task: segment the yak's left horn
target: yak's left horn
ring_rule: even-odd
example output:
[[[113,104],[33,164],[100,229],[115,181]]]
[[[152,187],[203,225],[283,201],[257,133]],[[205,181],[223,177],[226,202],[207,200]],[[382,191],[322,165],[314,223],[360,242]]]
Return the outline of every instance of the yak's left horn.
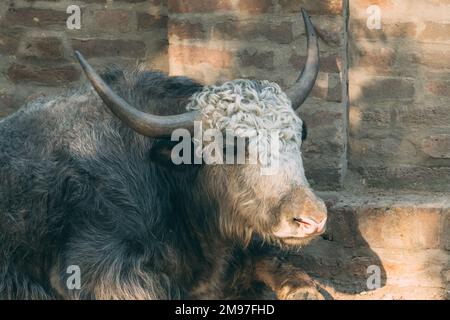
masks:
[[[317,36],[312,23],[307,12],[302,7],[302,11],[307,37],[307,56],[305,65],[297,81],[287,92],[287,94],[291,100],[294,109],[298,109],[305,100],[311,91],[315,83],[319,70],[319,49]]]
[[[194,121],[199,115],[197,111],[192,111],[177,115],[164,116],[152,115],[141,111],[133,107],[122,98],[115,93],[103,80],[93,68],[87,62],[82,55],[76,50],[75,55],[82,67],[87,77],[90,81],[94,88],[107,106],[115,115],[131,128],[144,136],[161,138],[166,137],[170,137],[173,130],[180,128],[184,128],[193,132]]]

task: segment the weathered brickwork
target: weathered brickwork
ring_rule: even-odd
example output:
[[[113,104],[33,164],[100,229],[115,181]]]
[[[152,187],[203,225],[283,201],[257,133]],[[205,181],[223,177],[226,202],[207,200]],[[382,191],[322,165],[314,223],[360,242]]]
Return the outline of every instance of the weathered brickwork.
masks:
[[[351,0],[350,5],[351,16],[349,34],[351,39],[349,48],[350,64],[349,68],[350,98],[349,127],[349,159],[350,169],[360,173],[362,182],[371,187],[431,191],[450,191],[450,161],[449,157],[450,123],[450,31],[450,26],[447,13],[450,9],[450,1],[388,0]],[[368,27],[367,22],[373,13],[369,7],[374,5],[378,6],[381,16],[379,29]]]
[[[134,67],[136,62],[144,63],[146,67],[169,71],[167,31],[167,7],[165,1],[153,0],[120,0],[116,1],[96,0],[72,1],[68,0],[28,1],[0,1],[0,117],[10,114],[26,102],[42,95],[52,95],[85,81],[80,69],[73,57],[73,50],[80,50],[96,66],[100,68],[112,63],[118,65]],[[68,30],[66,22],[71,14],[66,13],[68,7],[73,4],[78,4],[81,10],[81,29]]]

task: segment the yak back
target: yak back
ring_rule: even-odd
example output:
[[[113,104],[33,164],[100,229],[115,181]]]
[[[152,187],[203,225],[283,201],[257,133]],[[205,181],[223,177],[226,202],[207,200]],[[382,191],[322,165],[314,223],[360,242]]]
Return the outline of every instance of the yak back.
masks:
[[[194,242],[185,231],[187,220],[176,216],[185,210],[179,197],[192,179],[188,173],[171,171],[156,165],[149,158],[149,151],[156,140],[139,135],[123,125],[106,107],[90,85],[84,85],[62,95],[50,98],[41,98],[27,104],[18,111],[0,122],[0,262],[0,274],[15,272],[25,272],[38,279],[49,272],[48,268],[70,247],[76,247],[85,257],[112,258],[102,256],[105,242],[128,253],[139,252],[142,256],[153,257],[152,261],[160,261],[177,254],[171,251],[174,246]],[[103,74],[103,78],[117,93],[138,109],[160,115],[183,112],[190,96],[201,89],[201,85],[185,77],[169,77],[159,72],[125,72],[119,69],[112,69]],[[173,241],[172,246],[163,246],[164,241]],[[193,249],[192,254],[198,254],[201,248]],[[191,261],[180,261],[178,265],[187,264]]]

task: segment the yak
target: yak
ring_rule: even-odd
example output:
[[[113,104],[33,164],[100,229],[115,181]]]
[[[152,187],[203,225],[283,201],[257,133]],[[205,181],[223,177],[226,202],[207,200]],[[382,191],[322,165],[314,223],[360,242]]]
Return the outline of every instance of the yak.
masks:
[[[323,298],[310,277],[302,270],[283,259],[283,252],[306,245],[312,238],[324,232],[327,214],[324,202],[314,194],[305,176],[300,148],[305,134],[305,126],[296,112],[313,87],[319,70],[319,52],[317,35],[306,11],[302,10],[307,38],[307,60],[298,80],[285,92],[275,83],[269,81],[238,79],[214,85],[203,85],[187,77],[166,75],[160,72],[111,68],[99,76],[78,51],[76,56],[90,82],[56,97],[36,99],[0,122],[0,299],[224,299],[248,297],[259,288],[269,289],[278,299]],[[232,131],[239,137],[250,130],[279,129],[279,170],[273,175],[261,175],[261,163],[221,164],[174,164],[172,157],[175,144],[170,135],[179,128],[191,132],[196,121],[203,125],[203,129],[213,128],[221,132]]]

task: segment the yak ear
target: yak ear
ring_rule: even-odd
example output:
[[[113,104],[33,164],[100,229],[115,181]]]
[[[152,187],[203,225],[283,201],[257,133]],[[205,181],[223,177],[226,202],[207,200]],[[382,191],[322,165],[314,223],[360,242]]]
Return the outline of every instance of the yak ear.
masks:
[[[308,135],[308,129],[306,124],[304,120],[302,122],[302,141],[305,141],[307,139]]]

